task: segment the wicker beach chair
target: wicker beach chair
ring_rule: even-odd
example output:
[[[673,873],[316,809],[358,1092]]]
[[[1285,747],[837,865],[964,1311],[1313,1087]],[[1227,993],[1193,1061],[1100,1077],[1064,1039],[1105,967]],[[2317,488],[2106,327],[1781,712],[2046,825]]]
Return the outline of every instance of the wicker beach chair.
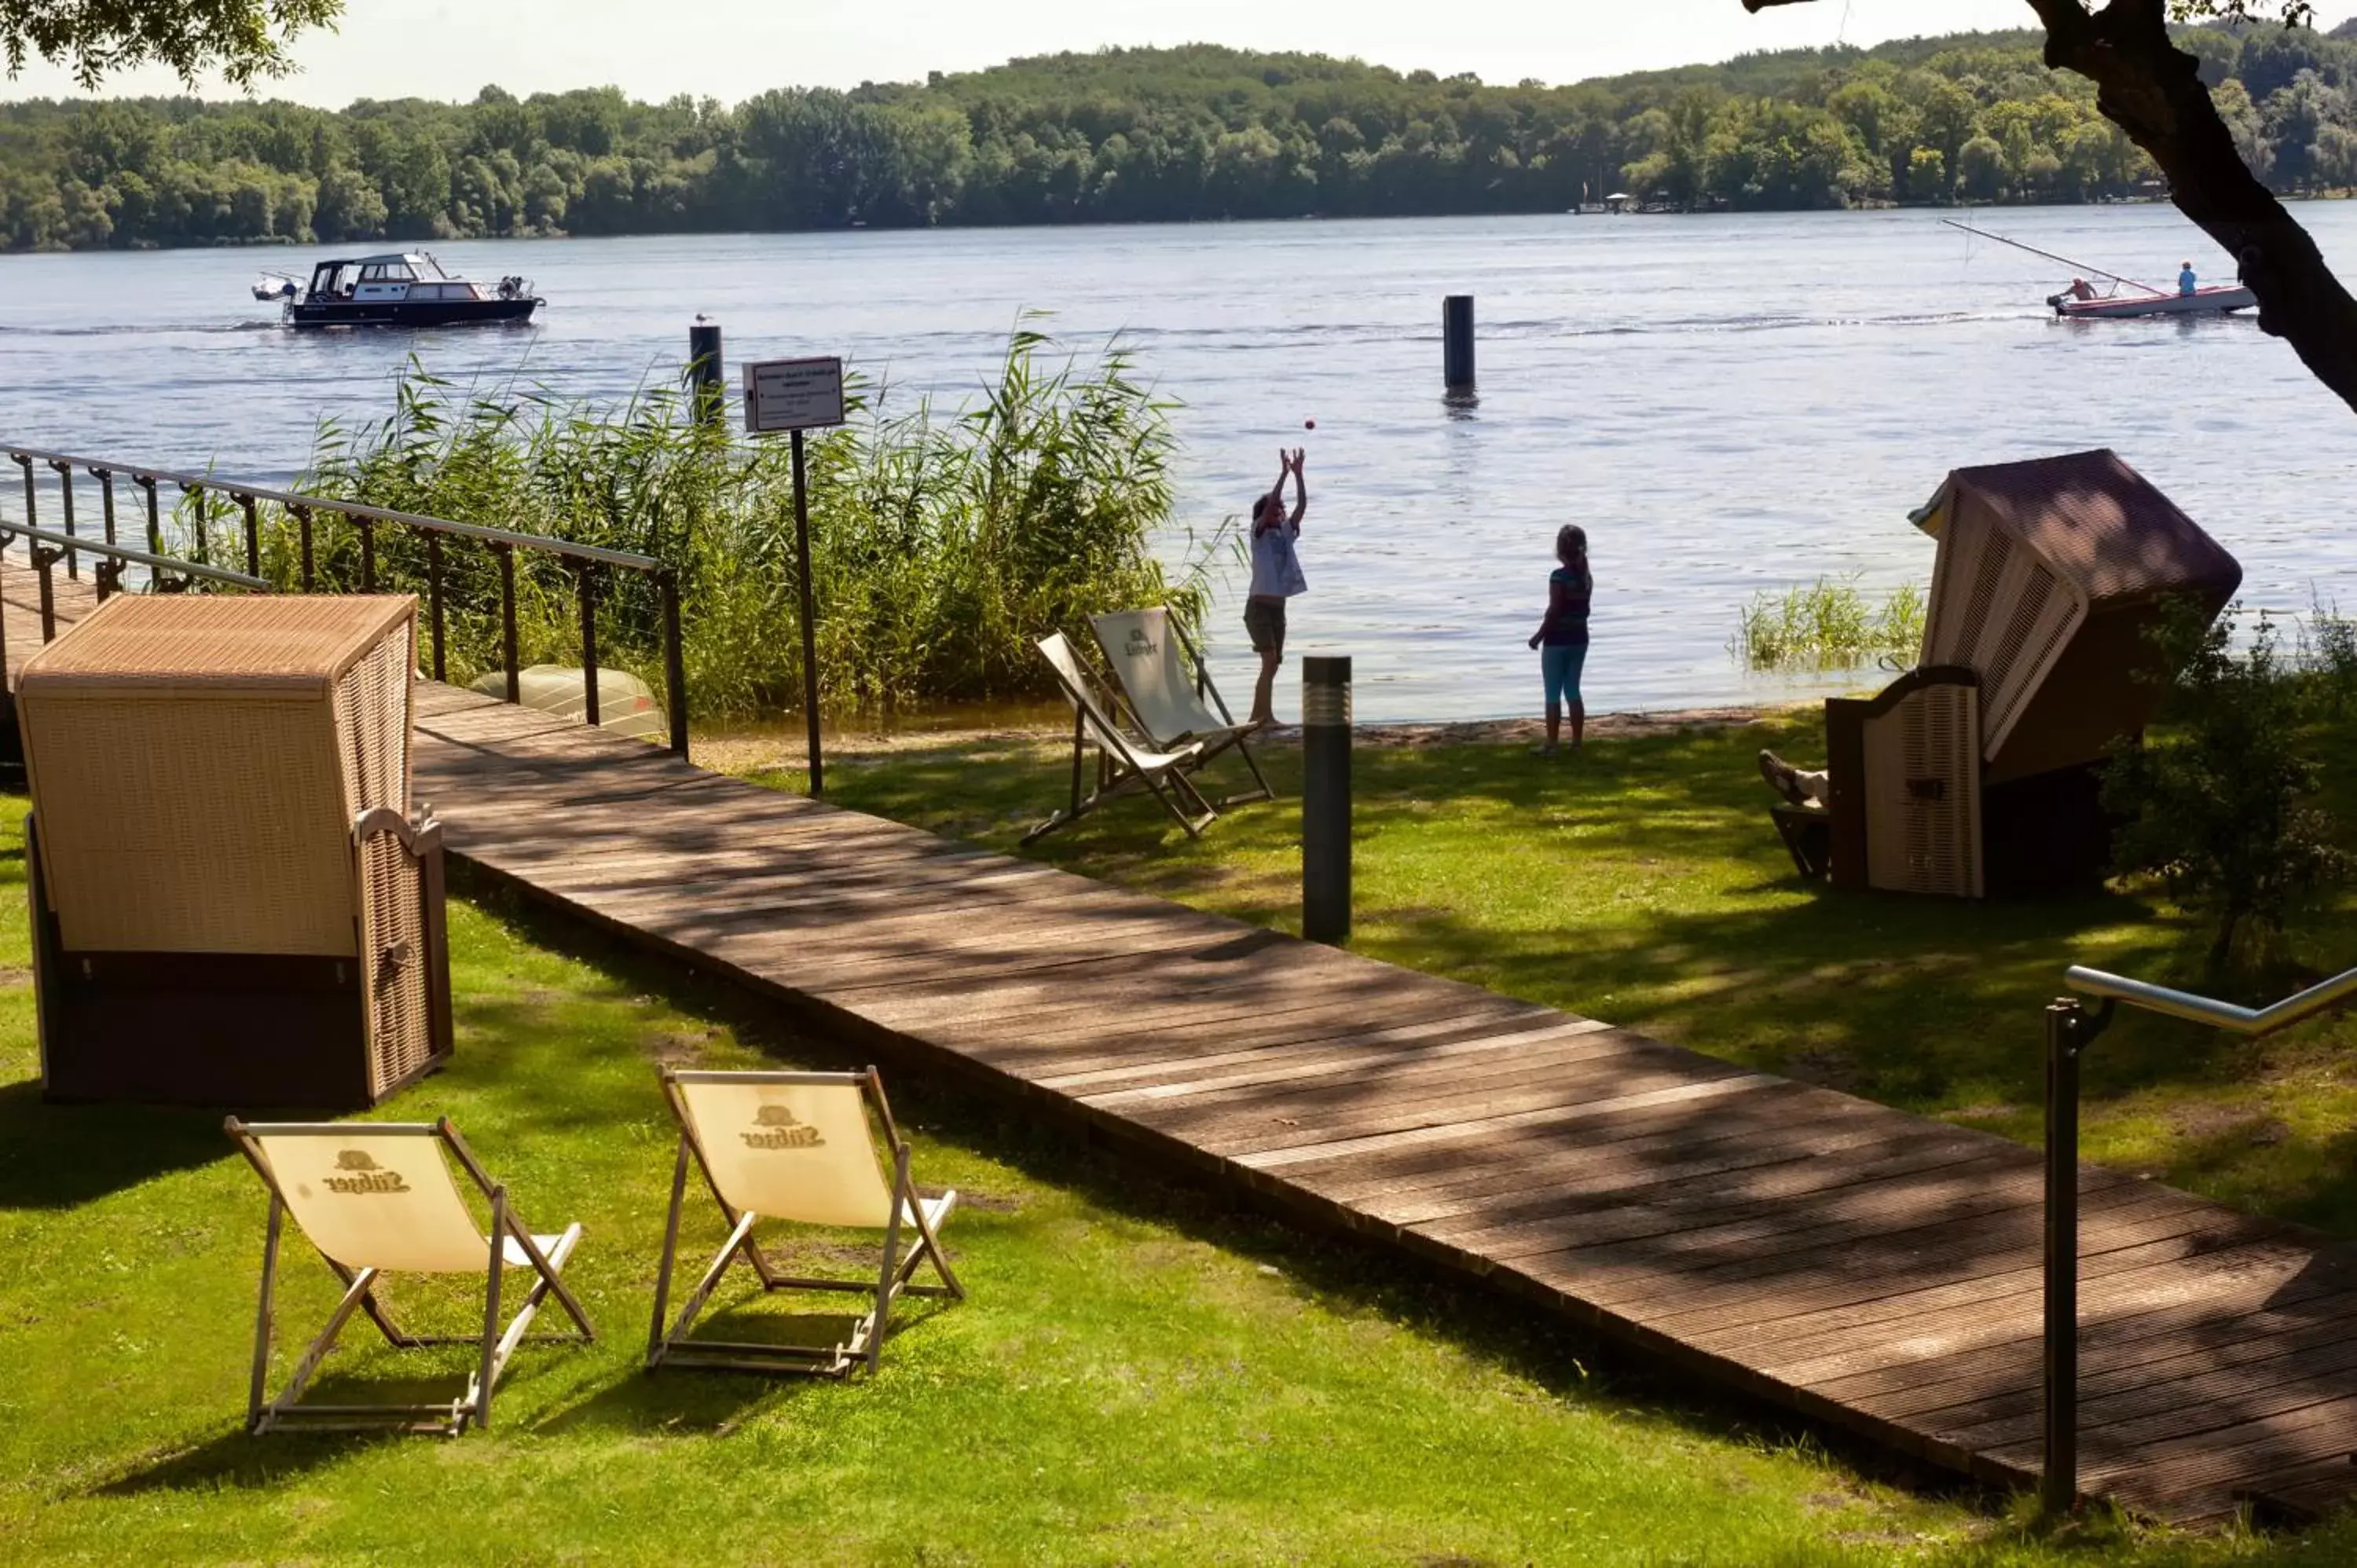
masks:
[[[920,1197],[909,1174],[909,1150],[894,1123],[879,1077],[873,1068],[859,1073],[663,1070],[662,1082],[681,1131],[647,1359],[648,1369],[676,1366],[840,1377],[878,1364],[893,1306],[902,1294],[963,1299],[965,1292],[942,1252],[937,1232],[957,1203],[955,1190],[931,1199]],[[873,1304],[840,1338],[822,1345],[690,1338],[691,1331],[714,1290],[740,1256],[751,1266],[763,1290],[866,1294]],[[882,1233],[872,1273],[853,1279],[789,1275],[776,1268],[753,1234],[762,1218],[812,1227],[847,1228]],[[730,1229],[726,1240],[673,1319],[666,1321],[691,1163],[700,1171]],[[921,1265],[934,1270],[939,1284],[917,1285],[912,1277]]]
[[[1052,633],[1037,644],[1074,711],[1070,803],[1026,833],[1020,843],[1028,844],[1079,818],[1108,800],[1140,789],[1152,794],[1192,838],[1218,815],[1187,778],[1204,754],[1203,743],[1192,741],[1163,752],[1134,740],[1123,729],[1061,633]],[[1096,756],[1094,786],[1083,794],[1083,780],[1092,750]]]
[[[1232,748],[1252,774],[1256,789],[1219,800],[1219,810],[1275,798],[1246,741],[1254,726],[1237,723],[1212,682],[1207,663],[1167,608],[1157,607],[1092,617],[1092,630],[1130,713],[1146,736],[1163,752],[1175,752],[1191,744],[1201,746],[1191,769],[1198,768]]]
[[[2100,804],[2101,761],[2115,740],[2140,736],[2165,690],[2148,636],[2172,599],[2189,600],[2213,617],[2240,585],[2241,568],[2225,550],[2110,450],[1954,470],[1912,521],[1939,542],[1920,664],[1872,699],[1826,703],[1831,878],[1836,886],[1967,897],[2019,895],[2081,886],[2102,875],[2111,831]]]
[[[167,1101],[238,1109],[297,1106],[342,1111],[366,1108],[441,1062],[452,1046],[439,824],[410,802],[410,735],[415,604],[410,597],[118,596],[26,662],[17,690],[34,808],[27,828],[44,1090],[52,1100]]]
[[[595,1339],[587,1314],[559,1276],[584,1232],[576,1222],[554,1234],[533,1235],[501,1186],[493,1183],[447,1119],[433,1123],[245,1123],[231,1116],[225,1129],[271,1192],[249,1395],[248,1430],[256,1436],[275,1430],[398,1430],[457,1436],[471,1425],[489,1426],[495,1388],[544,1301],[553,1294],[576,1325],[575,1339]],[[399,1348],[458,1345],[474,1347],[478,1360],[461,1395],[436,1404],[302,1403],[302,1394],[355,1311],[365,1312],[389,1343]],[[267,1395],[280,1243],[289,1215],[346,1288],[326,1324],[299,1358],[282,1392]],[[397,1327],[377,1290],[387,1273],[481,1273],[485,1297],[478,1333],[418,1337]],[[504,1270],[530,1269],[534,1281],[511,1320],[500,1323]],[[490,1212],[488,1230],[469,1212],[444,1154],[462,1169]]]

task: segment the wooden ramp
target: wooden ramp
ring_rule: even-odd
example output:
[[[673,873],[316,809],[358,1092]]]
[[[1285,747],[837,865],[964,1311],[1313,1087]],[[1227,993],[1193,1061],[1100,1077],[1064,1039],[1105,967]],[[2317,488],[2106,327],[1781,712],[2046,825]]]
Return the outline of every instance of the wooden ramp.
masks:
[[[1633,1034],[694,769],[658,750],[447,688],[425,689],[417,787],[443,815],[456,853],[550,902],[818,1014],[837,1030],[1093,1123],[1105,1133],[1495,1283],[1686,1368],[1990,1482],[2028,1485],[2039,1464],[2040,1162],[2032,1149],[1674,1048]],[[2083,1176],[2083,1467],[2087,1489],[2180,1522],[2217,1521],[2243,1494],[2317,1485],[2357,1446],[2357,1270],[2341,1249],[2152,1183],[2090,1168]]]

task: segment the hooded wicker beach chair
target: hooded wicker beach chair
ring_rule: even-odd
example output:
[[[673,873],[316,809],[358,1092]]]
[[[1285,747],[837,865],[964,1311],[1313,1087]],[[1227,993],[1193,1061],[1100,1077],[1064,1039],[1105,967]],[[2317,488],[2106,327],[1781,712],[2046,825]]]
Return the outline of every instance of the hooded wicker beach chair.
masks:
[[[2139,737],[2166,689],[2148,636],[2173,600],[2190,601],[2212,618],[2239,586],[2242,569],[2226,551],[2113,452],[2098,450],[1953,471],[1912,521],[1939,542],[1920,664],[1872,699],[1826,703],[1831,878],[1838,886],[1972,897],[2043,892],[2083,884],[2102,874],[2111,829],[2100,806],[2101,761],[2115,740]]]
[[[1092,626],[1100,647],[1138,729],[1159,749],[1170,753],[1191,744],[1200,746],[1195,768],[1232,747],[1251,773],[1257,789],[1219,800],[1220,810],[1274,798],[1246,741],[1254,726],[1237,723],[1212,682],[1207,663],[1167,608],[1157,607],[1092,617]]]
[[[1186,776],[1200,764],[1206,746],[1195,740],[1160,752],[1126,736],[1061,633],[1052,633],[1038,644],[1074,711],[1069,805],[1027,832],[1021,842],[1027,845],[1118,796],[1140,790],[1151,793],[1192,838],[1218,815]],[[1083,795],[1083,779],[1094,752],[1095,785]]]
[[[682,1129],[647,1356],[648,1369],[683,1366],[841,1377],[878,1364],[894,1305],[903,1294],[963,1300],[965,1293],[942,1252],[937,1232],[956,1205],[956,1192],[921,1198],[909,1176],[909,1148],[899,1135],[876,1070],[856,1073],[663,1070],[663,1087]],[[873,1301],[842,1337],[823,1345],[688,1337],[713,1291],[741,1256],[765,1290],[865,1294]],[[813,1277],[782,1273],[755,1238],[761,1219],[881,1233],[874,1268],[865,1278]],[[667,1319],[691,1163],[700,1171],[730,1230],[673,1320]],[[912,1283],[920,1265],[933,1270],[939,1284]]]
[[[496,1385],[544,1301],[553,1294],[576,1326],[568,1338],[591,1341],[595,1331],[560,1274],[583,1234],[577,1222],[551,1236],[533,1234],[500,1185],[493,1183],[447,1119],[433,1123],[245,1123],[231,1116],[225,1128],[271,1192],[249,1397],[248,1431],[257,1435],[274,1430],[399,1430],[457,1436],[471,1425],[489,1426]],[[469,1345],[479,1350],[463,1393],[439,1404],[301,1403],[302,1395],[355,1311],[364,1312],[395,1348]],[[280,1394],[267,1396],[280,1246],[289,1215],[346,1288],[324,1326],[299,1358]],[[482,1275],[484,1291],[479,1333],[450,1336],[409,1335],[394,1323],[377,1289],[382,1275],[398,1273]],[[534,1279],[511,1320],[500,1324],[505,1269],[530,1270]],[[454,1160],[489,1208],[488,1228],[475,1219],[450,1171]]]
[[[27,843],[44,1090],[52,1100],[167,1101],[241,1110],[296,1106],[347,1112],[368,1107],[444,1060],[451,1046],[440,826],[410,799],[410,744],[415,602],[408,596],[124,596],[112,599],[25,663],[17,692],[33,801]]]

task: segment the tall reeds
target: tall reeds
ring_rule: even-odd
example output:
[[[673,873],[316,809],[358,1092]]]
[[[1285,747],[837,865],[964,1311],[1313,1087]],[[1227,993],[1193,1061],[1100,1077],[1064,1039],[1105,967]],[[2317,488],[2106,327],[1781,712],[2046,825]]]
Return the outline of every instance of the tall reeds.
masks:
[[[975,405],[944,416],[928,400],[899,409],[885,386],[855,382],[850,424],[811,435],[807,450],[822,705],[841,712],[1044,695],[1055,689],[1031,643],[1054,629],[1084,640],[1090,613],[1160,603],[1198,622],[1217,541],[1184,541],[1185,565],[1168,573],[1157,555],[1172,513],[1170,404],[1140,380],[1131,353],[1116,339],[1085,363],[1028,323],[1014,331],[994,381]],[[412,362],[388,419],[350,430],[323,426],[302,489],[312,493],[654,556],[680,580],[691,710],[699,724],[751,718],[799,705],[802,680],[789,446],[697,423],[683,394],[658,386],[611,408],[563,401],[538,388],[471,395]],[[481,545],[443,542],[450,679],[460,682],[500,665],[498,559]],[[578,662],[579,637],[575,578],[553,557],[516,553],[522,662]],[[633,670],[661,690],[661,609],[651,585],[637,574],[609,570],[597,582],[600,661]],[[384,590],[425,591],[427,544],[417,532],[388,524],[375,530],[376,582]],[[313,530],[317,572],[325,585],[351,590],[361,577],[358,531],[323,515]],[[172,543],[230,564],[243,551],[235,518],[184,505]],[[274,510],[264,517],[264,571],[289,585],[301,575],[296,520]]]
[[[1911,583],[1893,589],[1878,607],[1870,603],[1854,581],[1821,577],[1812,584],[1793,586],[1780,594],[1762,590],[1738,612],[1738,626],[1727,643],[1729,651],[1746,669],[1756,672],[1834,671],[1857,668],[1885,655],[1910,660],[1920,647],[1924,628],[1924,597]]]

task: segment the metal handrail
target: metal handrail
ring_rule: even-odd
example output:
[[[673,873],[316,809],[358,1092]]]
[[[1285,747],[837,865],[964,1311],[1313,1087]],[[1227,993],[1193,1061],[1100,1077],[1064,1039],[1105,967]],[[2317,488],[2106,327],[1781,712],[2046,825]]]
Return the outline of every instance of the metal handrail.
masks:
[[[604,567],[637,572],[651,579],[659,600],[671,750],[684,759],[689,750],[686,684],[678,575],[654,556],[258,485],[213,474],[193,474],[0,443],[0,454],[22,469],[26,516],[20,532],[36,525],[36,463],[56,473],[65,530],[59,548],[70,575],[79,576],[79,553],[116,554],[114,479],[124,476],[145,491],[149,543],[161,553],[156,485],[170,482],[195,498],[215,491],[237,502],[243,513],[246,578],[259,579],[261,572],[260,502],[268,501],[291,512],[299,533],[300,585],[307,594],[317,587],[312,514],[321,512],[345,517],[360,535],[361,592],[376,592],[375,528],[379,523],[412,528],[424,534],[431,675],[437,681],[447,678],[444,537],[484,544],[497,559],[506,700],[521,700],[515,553],[522,549],[557,557],[576,579],[584,685],[584,719],[593,726],[600,721],[596,616],[596,572]],[[106,550],[88,541],[75,527],[74,473],[78,467],[101,483]],[[198,554],[206,553],[205,512],[200,508],[195,522]],[[186,571],[191,564],[173,562],[170,570]],[[105,569],[119,576],[120,564]]]
[[[0,518],[0,539],[26,538],[66,550],[104,556],[164,572],[203,578],[249,589],[272,592],[273,585],[265,580],[229,569],[158,554],[131,547],[38,527]]]
[[[2065,982],[2077,994],[2058,998],[2046,1008],[2042,1371],[2043,1441],[2042,1507],[2049,1514],[2063,1514],[2077,1505],[2079,1128],[2081,1058],[2109,1025],[2119,1004],[2252,1037],[2279,1030],[2357,997],[2357,970],[2349,971],[2268,1005],[2255,1009],[2075,964],[2066,971]],[[2102,1005],[2091,1013],[2080,998],[2100,998]]]
[[[276,489],[210,474],[189,474],[25,447],[0,448],[21,466],[34,461],[81,467],[94,477],[127,476],[136,482],[169,482],[184,489],[218,490],[235,499],[266,500],[287,507],[326,510],[548,553],[649,573],[662,572],[663,564],[652,557],[545,536],[432,517],[351,501]]]
[[[2357,996],[2357,969],[2351,970],[2260,1008],[2250,1008],[2148,983],[2074,965],[2065,972],[2066,984],[2081,994],[2121,1002],[2134,1007],[2223,1029],[2242,1036],[2256,1036],[2289,1026]]]

